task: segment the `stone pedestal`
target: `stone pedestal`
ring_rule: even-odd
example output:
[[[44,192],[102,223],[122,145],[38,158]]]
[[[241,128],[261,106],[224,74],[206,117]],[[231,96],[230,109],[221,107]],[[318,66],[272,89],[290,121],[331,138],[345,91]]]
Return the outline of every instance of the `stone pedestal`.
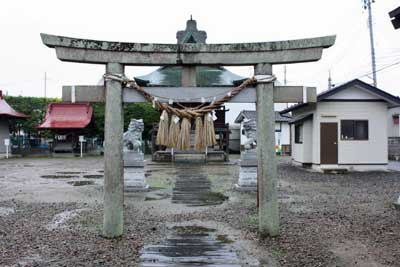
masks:
[[[124,192],[131,192],[146,191],[149,189],[149,185],[146,183],[144,167],[144,157],[143,153],[139,152],[129,151],[124,151]]]
[[[125,167],[124,170],[124,192],[129,192],[148,191],[149,187],[149,186],[146,182],[145,176],[145,172],[143,167]]]
[[[131,151],[127,150],[129,151],[124,151],[123,155],[124,167],[144,167],[144,154],[141,152]]]
[[[251,150],[247,150],[241,154],[241,157],[239,173],[239,179],[237,184],[235,184],[235,188],[239,191],[256,191],[257,189],[257,162],[256,151],[257,150],[253,149]]]

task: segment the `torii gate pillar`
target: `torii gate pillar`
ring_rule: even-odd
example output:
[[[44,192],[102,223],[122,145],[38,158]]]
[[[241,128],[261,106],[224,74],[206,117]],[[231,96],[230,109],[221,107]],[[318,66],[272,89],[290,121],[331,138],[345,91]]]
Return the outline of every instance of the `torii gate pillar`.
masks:
[[[105,108],[105,128],[104,171],[104,203],[103,226],[103,236],[109,238],[117,237],[123,235],[123,202],[124,192],[123,169],[123,113],[122,90],[122,85],[119,81],[111,80],[106,81],[105,97],[106,101]],[[117,63],[107,63],[106,68],[106,73],[124,74],[124,65]]]
[[[257,172],[259,199],[259,233],[263,236],[269,235],[276,236],[279,234],[279,212],[277,194],[277,174],[275,148],[275,123],[274,100],[274,85],[272,81],[268,83],[258,83],[256,87],[257,131],[257,157],[258,165]],[[255,75],[272,75],[272,65],[266,63],[262,64],[257,64],[254,71]]]

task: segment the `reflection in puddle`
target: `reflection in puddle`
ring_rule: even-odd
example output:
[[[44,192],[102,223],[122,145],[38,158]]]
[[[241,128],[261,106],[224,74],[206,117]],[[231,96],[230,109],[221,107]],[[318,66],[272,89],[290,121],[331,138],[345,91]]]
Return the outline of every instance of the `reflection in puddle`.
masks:
[[[105,177],[102,175],[93,174],[89,174],[87,175],[83,175],[83,178],[94,179],[101,179]]]
[[[211,187],[211,183],[208,178],[207,174],[200,169],[185,169],[181,168],[177,169],[175,186],[173,187],[172,203],[181,204],[185,204],[188,206],[196,206],[217,205],[221,204],[229,198],[221,193],[212,192]]]
[[[93,185],[94,183],[94,181],[82,180],[76,180],[78,181],[74,181],[66,182],[69,184],[75,186]]]
[[[42,175],[41,178],[52,179],[64,179],[75,178],[79,178],[79,176],[75,175]]]
[[[157,245],[150,245],[143,248],[140,258],[142,267],[157,266],[173,266],[177,267],[190,266],[217,266],[234,267],[241,266],[237,255],[228,244],[233,242],[224,235],[222,239],[220,235],[216,235],[215,230],[199,226],[177,226],[173,228],[174,232],[164,241]]]

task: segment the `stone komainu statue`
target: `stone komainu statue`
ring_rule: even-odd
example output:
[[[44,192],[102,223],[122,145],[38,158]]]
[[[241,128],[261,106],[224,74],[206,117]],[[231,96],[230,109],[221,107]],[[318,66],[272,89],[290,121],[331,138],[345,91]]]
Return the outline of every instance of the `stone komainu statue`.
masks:
[[[244,145],[244,146],[246,150],[254,148],[257,142],[256,133],[256,121],[254,120],[245,120],[243,124],[244,131],[247,138],[248,139]]]
[[[123,138],[124,150],[132,151],[141,152],[142,146],[142,133],[144,129],[144,124],[142,119],[139,120],[135,119],[131,119],[128,129],[123,135]]]

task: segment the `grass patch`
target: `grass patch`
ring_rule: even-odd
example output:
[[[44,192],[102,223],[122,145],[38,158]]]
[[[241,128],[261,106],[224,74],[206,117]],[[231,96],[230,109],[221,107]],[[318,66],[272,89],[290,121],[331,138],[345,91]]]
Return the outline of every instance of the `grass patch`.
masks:
[[[234,241],[228,238],[227,235],[218,235],[217,234],[216,239],[222,243],[226,244],[230,244],[235,242]]]
[[[208,192],[201,195],[200,200],[205,203],[221,203],[224,201],[229,199],[229,197],[219,192]]]

